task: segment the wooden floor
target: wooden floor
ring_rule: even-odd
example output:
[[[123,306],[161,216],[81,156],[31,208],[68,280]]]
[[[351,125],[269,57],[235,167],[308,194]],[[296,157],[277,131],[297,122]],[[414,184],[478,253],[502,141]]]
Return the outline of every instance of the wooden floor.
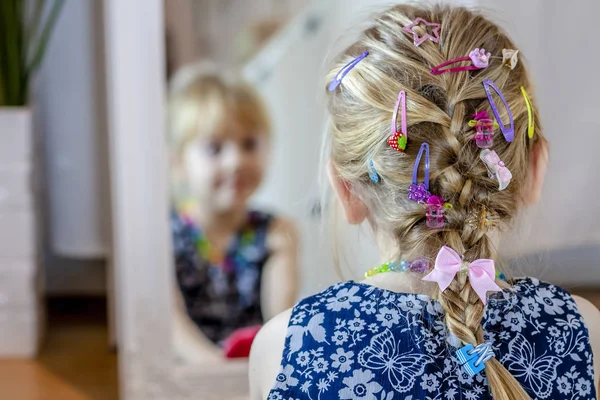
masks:
[[[34,361],[18,361],[14,360],[0,361],[0,398],[13,400],[118,400],[117,371],[117,358],[116,353],[108,349],[108,336],[106,322],[105,302],[101,299],[51,300],[48,305],[48,331],[39,359]]]
[[[42,353],[37,361],[22,361],[10,360],[0,361],[0,398],[13,400],[118,400],[117,371],[117,355],[107,347],[107,336],[106,317],[103,300],[80,300],[57,300],[49,302],[49,329]],[[573,292],[589,299],[600,308],[600,290],[574,290]]]

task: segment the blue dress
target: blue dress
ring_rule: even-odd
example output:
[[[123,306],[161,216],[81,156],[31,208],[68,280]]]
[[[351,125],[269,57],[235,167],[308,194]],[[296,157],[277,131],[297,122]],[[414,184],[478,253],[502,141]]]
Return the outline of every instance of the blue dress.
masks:
[[[268,400],[311,399],[409,400],[424,399],[438,400],[447,399],[486,400],[491,399],[484,371],[471,378],[459,364],[454,353],[461,345],[459,340],[448,331],[444,323],[444,312],[439,303],[425,296],[394,292],[351,281],[338,284],[302,301],[294,307],[289,324],[279,374],[269,395]],[[513,281],[513,289],[490,295],[483,321],[486,341],[492,343],[497,359],[508,369],[534,399],[552,399],[589,400],[596,399],[594,384],[593,357],[587,328],[572,297],[564,289],[530,278]]]
[[[176,278],[188,316],[205,335],[216,344],[221,345],[236,329],[263,324],[263,318],[260,301],[262,271],[271,254],[267,246],[267,235],[273,216],[263,212],[249,211],[246,224],[237,234],[227,253],[222,265],[212,265],[198,248],[204,237],[202,231],[190,220],[174,212],[171,216],[171,222]]]

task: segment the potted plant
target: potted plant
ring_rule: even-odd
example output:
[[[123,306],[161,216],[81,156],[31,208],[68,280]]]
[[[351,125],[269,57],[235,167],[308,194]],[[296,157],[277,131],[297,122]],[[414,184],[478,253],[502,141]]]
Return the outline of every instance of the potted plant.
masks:
[[[30,97],[30,83],[43,58],[46,47],[63,4],[65,0],[0,0],[0,300],[0,357],[31,357],[36,356],[41,328],[40,298],[38,288],[38,249],[36,211],[36,194],[33,182],[35,168],[32,107]]]

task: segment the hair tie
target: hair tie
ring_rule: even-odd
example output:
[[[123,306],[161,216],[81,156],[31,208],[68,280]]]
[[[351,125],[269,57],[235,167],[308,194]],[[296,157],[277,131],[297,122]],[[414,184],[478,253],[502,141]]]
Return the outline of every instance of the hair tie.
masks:
[[[413,168],[412,183],[409,187],[409,192],[408,196],[409,200],[417,202],[424,205],[431,195],[429,191],[430,156],[428,143],[424,142],[421,146]],[[421,159],[424,152],[425,152],[425,162],[424,179],[423,183],[418,183],[418,172]]]
[[[431,74],[438,75],[448,72],[452,73],[456,72],[476,70],[487,68],[489,64],[491,53],[486,53],[484,49],[476,48],[470,52],[468,56],[453,59],[436,66],[431,69]],[[471,60],[471,65],[460,66],[451,68],[441,69],[450,65]]]
[[[512,113],[506,100],[503,94],[500,90],[491,79],[488,78],[483,80],[483,85],[487,95],[489,103],[491,107],[495,117],[499,124],[501,130],[507,142],[512,142],[514,139],[514,122]],[[495,91],[503,102],[506,109],[509,120],[509,125],[508,127],[504,125],[501,118],[497,107],[490,91],[490,87]]]
[[[520,89],[525,100],[526,105],[528,114],[528,136],[530,139],[533,138],[535,130],[534,120],[533,115],[533,107],[531,103],[531,101],[528,95],[523,86],[521,86]]]
[[[363,53],[347,64],[338,72],[334,78],[330,83],[328,87],[328,91],[331,92],[335,91],[349,71],[353,69],[357,64],[369,55],[368,51],[363,52]]]
[[[407,131],[406,108],[406,94],[404,90],[401,90],[398,95],[394,110],[392,121],[391,131],[391,135],[387,141],[390,147],[397,151],[402,152],[406,149],[407,141]],[[401,116],[402,118],[401,129],[399,132],[397,129],[397,123],[398,111],[401,107]]]

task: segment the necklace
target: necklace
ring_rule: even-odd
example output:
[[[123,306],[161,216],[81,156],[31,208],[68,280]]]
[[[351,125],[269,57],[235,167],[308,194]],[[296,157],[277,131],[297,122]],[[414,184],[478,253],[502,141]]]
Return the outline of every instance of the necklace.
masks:
[[[390,272],[403,272],[408,271],[416,273],[425,273],[430,268],[431,264],[423,257],[420,257],[412,261],[403,260],[384,263],[368,270],[365,274],[365,279],[381,273]],[[507,277],[496,268],[496,277],[504,281],[508,281]]]
[[[408,271],[418,273],[424,273],[430,268],[430,264],[424,257],[420,257],[412,261],[404,260],[389,262],[380,265],[372,268],[365,273],[365,278],[371,277],[380,273],[388,272],[390,271],[395,272],[399,272]]]

